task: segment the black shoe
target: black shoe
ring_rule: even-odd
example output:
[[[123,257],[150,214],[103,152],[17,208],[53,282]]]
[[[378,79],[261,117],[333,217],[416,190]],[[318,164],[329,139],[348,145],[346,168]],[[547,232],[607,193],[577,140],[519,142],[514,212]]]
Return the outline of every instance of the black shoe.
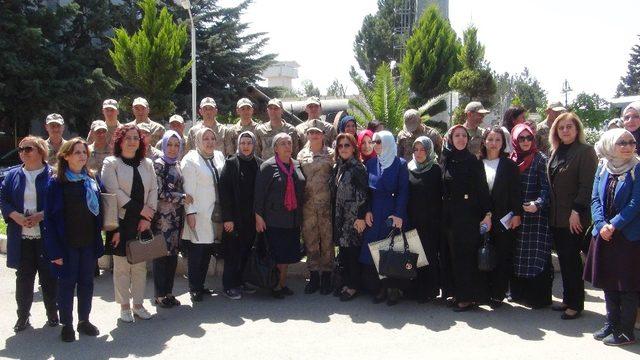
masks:
[[[179,306],[181,305],[180,301],[175,298],[176,297],[172,295],[167,297],[169,298],[169,299],[173,306]]]
[[[290,296],[294,295],[294,293],[291,289],[286,286],[285,286],[281,288],[280,291],[284,296]]]
[[[58,324],[59,326],[59,319],[56,315],[55,317],[51,316],[53,317],[49,317],[46,323],[47,326],[52,327],[56,327]]]
[[[191,292],[190,293],[190,297],[193,303],[194,302],[199,302],[203,301],[203,292],[199,291],[193,291]]]
[[[81,321],[78,323],[77,330],[80,333],[89,336],[94,336],[94,337],[99,335],[99,331],[97,327],[89,322],[88,320],[84,321]]]
[[[561,315],[561,319],[566,320],[573,320],[578,318],[581,316],[581,312],[579,311],[576,312],[576,313],[572,315],[568,314],[565,312]]]
[[[19,317],[13,328],[14,332],[20,332],[24,330],[28,327],[30,326],[29,317],[30,316],[26,316],[26,317]]]
[[[401,295],[400,294],[400,290],[398,289],[392,288],[388,290],[387,300],[386,305],[391,306],[396,305],[399,301]]]
[[[622,332],[618,333],[612,333],[602,340],[604,344],[610,346],[621,346],[633,344],[636,342],[635,336],[631,333],[629,334]]]
[[[331,281],[331,277],[332,273],[330,272],[322,272],[321,277],[320,290],[320,294],[323,295],[327,295],[331,293],[332,291]]]
[[[381,303],[385,301],[387,297],[387,293],[386,289],[381,289],[373,299],[373,303],[376,304],[377,304]]]
[[[61,340],[64,342],[73,342],[76,340],[75,333],[74,329],[72,325],[64,325],[61,331]]]
[[[158,298],[155,298],[154,300],[154,304],[162,308],[170,308],[174,306],[174,305],[170,298],[165,296],[165,297],[162,298],[162,300],[158,300]]]
[[[454,312],[466,312],[474,309],[478,306],[474,304],[469,304],[469,305],[462,307],[458,305],[454,306],[453,309]]]
[[[349,301],[353,299],[359,295],[358,291],[353,292],[355,293],[350,294],[346,291],[343,291],[340,296],[340,301],[344,302]]]
[[[608,336],[614,333],[614,328],[613,326],[609,324],[605,324],[605,326],[593,334],[593,338],[596,340],[602,341],[604,339]]]
[[[312,294],[319,290],[320,284],[320,276],[318,272],[316,271],[311,271],[309,280],[305,286],[304,291],[305,294]]]
[[[285,296],[284,295],[282,291],[282,289],[272,289],[271,292],[272,297],[276,298],[277,299],[284,299]]]
[[[491,309],[497,309],[503,306],[503,302],[498,300],[490,299],[489,301],[489,305]]]
[[[212,289],[207,288],[203,288],[202,293],[208,295],[214,295],[215,293],[216,292]]]

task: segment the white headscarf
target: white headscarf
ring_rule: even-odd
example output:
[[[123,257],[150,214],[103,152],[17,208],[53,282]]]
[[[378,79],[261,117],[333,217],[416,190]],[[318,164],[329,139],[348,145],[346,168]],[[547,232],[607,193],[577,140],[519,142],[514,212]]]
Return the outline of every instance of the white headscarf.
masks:
[[[595,146],[597,153],[602,156],[603,164],[603,170],[606,168],[611,174],[618,175],[625,173],[637,165],[640,161],[637,155],[632,157],[631,159],[622,159],[616,156],[616,143],[623,135],[627,134],[632,139],[634,139],[633,135],[628,131],[624,129],[612,129],[605,132]]]
[[[372,141],[381,140],[381,145],[382,149],[381,153],[377,153],[378,160],[382,169],[383,170],[387,168],[392,165],[394,161],[397,154],[397,149],[395,141],[392,133],[388,131],[384,130],[374,134]]]
[[[626,106],[621,115],[621,117],[624,117],[625,113],[630,109],[633,109],[640,114],[640,101],[635,101]]]

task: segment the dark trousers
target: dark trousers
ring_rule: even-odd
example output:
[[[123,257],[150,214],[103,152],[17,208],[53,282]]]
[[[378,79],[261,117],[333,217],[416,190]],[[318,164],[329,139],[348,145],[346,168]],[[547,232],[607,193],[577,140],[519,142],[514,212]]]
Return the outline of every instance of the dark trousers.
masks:
[[[204,290],[204,284],[208,270],[209,264],[212,256],[213,244],[196,244],[189,242],[188,271],[189,288],[191,292],[200,292]]]
[[[177,264],[177,255],[170,255],[154,259],[152,264],[153,272],[155,295],[157,297],[164,297],[167,295],[172,293]]]
[[[348,247],[339,247],[340,260],[340,264],[342,268],[342,279],[343,285],[351,289],[360,289],[361,269],[362,265],[359,261],[359,256],[362,249],[358,246],[352,246]]]
[[[490,298],[494,300],[501,301],[505,298],[513,268],[513,249],[515,241],[515,237],[512,231],[508,231],[494,234],[492,236],[493,243],[496,254],[497,263],[495,269],[487,274],[489,293]]]
[[[557,253],[560,266],[563,288],[563,303],[573,310],[580,311],[584,310],[584,301],[585,297],[583,277],[583,263],[580,254],[582,234],[571,234],[569,228],[561,228],[551,227],[552,231],[555,248]]]
[[[19,318],[24,318],[29,316],[33,300],[35,277],[37,272],[42,292],[42,296],[48,318],[57,318],[56,295],[56,279],[52,276],[49,261],[43,256],[43,241],[40,239],[21,239],[21,257],[19,265],[16,272],[16,292],[17,314]]]
[[[93,279],[93,275],[95,264],[95,253],[94,244],[78,248],[69,248],[65,266],[67,269],[65,276],[58,279],[58,307],[60,314],[60,322],[64,325],[73,325],[73,309],[74,295],[77,290],[78,306],[78,317],[79,321],[87,321],[91,310],[94,285]]]
[[[255,236],[255,232],[250,232],[247,234],[242,234],[239,236],[237,234],[225,234],[223,242],[224,252],[224,267],[222,281],[224,289],[227,290],[240,287],[243,283],[243,274]]]
[[[607,315],[607,323],[613,326],[616,331],[623,332],[628,335],[634,335],[634,326],[638,304],[638,292],[632,291],[616,291],[618,290],[609,291],[605,290],[604,292]]]
[[[554,276],[553,268],[551,263],[551,259],[549,256],[546,267],[541,273],[534,277],[530,278],[526,278],[518,277],[514,275],[511,279],[510,284],[510,295],[513,300],[514,301],[525,304],[534,308],[540,308],[548,306],[552,304],[552,288]]]

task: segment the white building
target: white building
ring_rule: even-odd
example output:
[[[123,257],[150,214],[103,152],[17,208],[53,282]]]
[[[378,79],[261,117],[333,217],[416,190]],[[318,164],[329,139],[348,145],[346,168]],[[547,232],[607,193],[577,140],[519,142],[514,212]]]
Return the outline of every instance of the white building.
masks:
[[[298,78],[298,70],[297,70],[300,66],[297,62],[293,61],[280,61],[275,63],[263,71],[262,77],[266,79],[268,87],[283,87],[288,89],[292,89],[292,80]]]

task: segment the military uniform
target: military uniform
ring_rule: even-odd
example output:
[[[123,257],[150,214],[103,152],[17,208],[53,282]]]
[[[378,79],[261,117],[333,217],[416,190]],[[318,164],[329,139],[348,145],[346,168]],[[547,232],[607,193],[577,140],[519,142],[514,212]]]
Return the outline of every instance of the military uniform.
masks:
[[[109,147],[110,146],[106,146],[102,149],[96,149],[94,144],[90,144],[89,147],[90,153],[91,153],[87,162],[87,167],[94,172],[95,175],[100,176],[104,159],[112,154],[112,152]]]
[[[47,162],[49,166],[56,167],[57,165],[57,154],[59,150],[66,141],[67,140],[63,139],[62,140],[61,144],[57,147],[52,144],[49,138],[46,140],[48,147],[48,153]]]
[[[257,139],[257,146],[256,153],[264,160],[268,159],[274,156],[273,145],[273,137],[279,133],[285,133],[292,137],[292,157],[295,157],[298,153],[301,146],[297,130],[293,125],[286,123],[283,119],[282,126],[277,128],[273,128],[271,122],[266,122],[257,126],[255,134]]]
[[[238,137],[241,133],[245,131],[249,131],[256,135],[256,129],[260,124],[252,120],[250,124],[245,126],[241,125],[240,119],[236,124],[231,125],[227,127],[225,134],[224,143],[224,151],[225,155],[231,155],[236,153],[237,147],[237,141]]]
[[[413,144],[416,139],[421,136],[427,136],[433,142],[435,151],[439,157],[441,153],[443,140],[438,131],[421,123],[413,133],[406,130],[402,130],[398,133],[397,140],[397,151],[398,155],[408,161],[413,160]]]
[[[137,125],[143,123],[147,125],[150,131],[151,137],[152,138],[148,140],[148,144],[154,144],[163,137],[165,130],[164,126],[148,118],[147,117],[146,121],[138,122],[134,120],[126,124],[129,125]]]
[[[477,129],[473,130],[466,128],[467,132],[469,133],[468,150],[479,158],[481,154],[482,145],[484,141],[484,135],[488,130],[484,128],[478,127]]]
[[[301,146],[305,146],[307,141],[306,138],[306,132],[308,128],[312,127],[316,127],[324,132],[324,142],[326,146],[331,147],[333,143],[337,136],[336,129],[330,124],[322,120],[318,119],[310,119],[296,126],[297,131]]]
[[[113,147],[112,140],[116,130],[122,127],[123,126],[119,121],[115,126],[111,126],[107,125],[107,130],[106,141],[111,151],[113,151]],[[87,137],[87,143],[91,144],[94,143],[93,131],[90,131]]]
[[[298,154],[297,158],[299,162],[306,181],[304,196],[302,233],[307,253],[307,263],[310,271],[317,271],[328,272],[333,270],[334,246],[332,239],[332,228],[331,195],[328,183],[331,176],[334,159],[334,150],[325,146],[317,155],[312,152],[309,146],[305,146]]]
[[[546,119],[541,122],[537,124],[536,132],[535,136],[537,149],[548,157],[550,157],[551,147],[549,141],[549,136],[550,128],[548,124]]]
[[[215,134],[216,138],[216,143],[215,150],[218,150],[226,156],[227,155],[224,150],[224,141],[226,129],[226,126],[217,122],[211,128]],[[186,143],[184,149],[185,154],[189,151],[195,149],[195,136],[198,130],[205,126],[203,121],[200,121],[189,129]]]

